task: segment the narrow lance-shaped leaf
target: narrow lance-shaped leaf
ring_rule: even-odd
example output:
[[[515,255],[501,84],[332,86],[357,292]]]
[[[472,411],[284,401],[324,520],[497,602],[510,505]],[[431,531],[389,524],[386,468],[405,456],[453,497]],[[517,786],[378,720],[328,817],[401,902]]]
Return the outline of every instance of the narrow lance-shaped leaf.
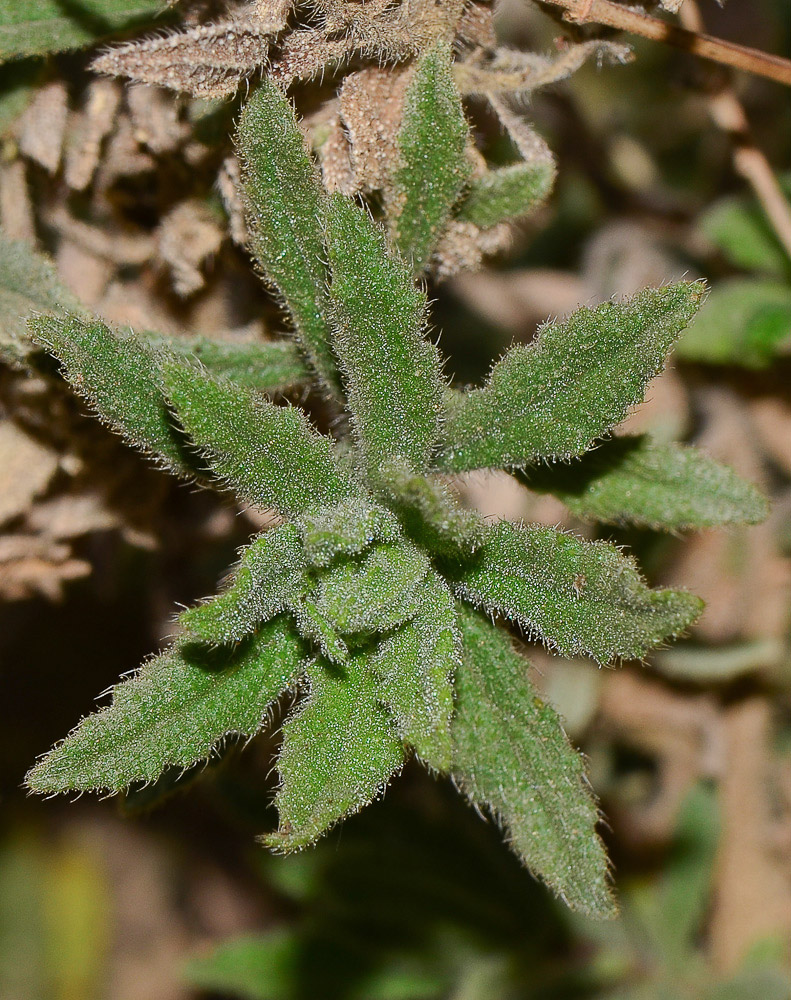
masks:
[[[633,561],[608,542],[588,542],[540,525],[519,527],[504,521],[492,528],[485,543],[467,563],[448,572],[457,592],[468,600],[519,623],[528,633],[537,635],[564,656],[589,655],[603,663],[615,657],[638,658],[670,636],[676,636],[693,623],[703,609],[701,599],[683,591],[649,589]]]
[[[399,455],[418,469],[424,468],[439,433],[441,402],[440,360],[438,350],[424,339],[426,298],[417,288],[406,264],[387,249],[384,231],[351,200],[337,193],[330,200],[327,216],[327,236],[332,275],[331,293],[337,321],[335,347],[345,379],[354,428],[371,474],[375,474],[386,460]]]
[[[165,362],[161,369],[169,400],[187,432],[205,455],[212,469],[245,500],[262,507],[273,507],[285,514],[297,514],[315,505],[336,503],[355,493],[358,489],[336,460],[330,440],[314,431],[301,411],[292,407],[279,407],[232,383],[220,382],[193,367]]]
[[[324,197],[317,170],[310,159],[303,136],[298,127],[292,105],[271,81],[264,80],[246,103],[239,123],[238,143],[244,170],[245,192],[251,248],[267,279],[274,283],[291,315],[297,336],[306,356],[318,374],[331,389],[339,391],[338,376],[330,345],[324,244],[321,223]]]
[[[567,464],[536,467],[516,476],[531,490],[554,494],[577,516],[607,523],[636,525],[673,531],[732,524],[761,522],[767,515],[767,501],[754,485],[742,479],[729,467],[712,459],[694,447],[653,442],[647,435],[612,438],[586,455]]]
[[[459,206],[457,216],[460,220],[470,222],[481,228],[486,228],[524,216],[540,204],[550,192],[555,178],[555,166],[551,161],[539,161],[534,163],[518,163],[488,171],[471,182],[469,192]]]
[[[134,677],[114,687],[112,705],[83,719],[70,736],[52,750],[27,776],[28,787],[35,792],[61,792],[69,790],[106,790],[117,792],[136,781],[153,781],[169,766],[187,767],[208,757],[216,743],[229,733],[252,736],[263,726],[270,704],[298,677],[303,646],[284,617],[270,623],[248,642],[230,651],[226,648],[211,653],[201,646],[180,645],[145,663]]]
[[[591,444],[624,418],[630,408],[641,401],[648,381],[660,371],[671,346],[697,310],[703,295],[702,284],[681,283],[663,288],[644,290],[623,303],[606,303],[593,309],[581,308],[564,321],[544,328],[533,345],[512,347],[494,367],[485,388],[454,396],[444,427],[445,441],[437,458],[437,467],[453,472],[488,467],[522,467],[543,459],[570,458],[583,453]]]
[[[581,757],[568,742],[556,712],[539,698],[528,678],[529,663],[515,652],[507,635],[473,610],[461,609],[464,654],[456,675],[456,711],[453,727],[454,754],[452,772],[456,784],[479,808],[488,808],[503,823],[511,846],[525,864],[571,907],[596,917],[612,917],[616,910],[609,890],[607,857],[595,829],[598,818],[597,808],[588,786]]]
[[[310,669],[311,690],[303,705],[283,726],[284,739],[278,765],[281,783],[276,799],[279,816],[278,833],[264,837],[262,842],[280,851],[294,850],[312,843],[339,820],[365,806],[383,791],[390,778],[403,764],[404,752],[396,731],[384,708],[378,703],[375,677],[367,668],[364,658],[350,660],[346,669],[336,671],[317,662]]]
[[[195,474],[195,461],[184,445],[183,436],[172,420],[159,384],[157,358],[143,342],[132,336],[120,337],[98,320],[89,321],[70,316],[64,318],[36,317],[30,321],[29,327],[34,338],[61,361],[66,377],[78,393],[86,398],[99,415],[134,445],[158,457],[172,471],[186,475]]]
[[[393,220],[396,245],[412,263],[416,273],[424,269],[470,173],[470,165],[465,155],[469,129],[453,74],[450,45],[443,41],[421,58],[407,90],[399,139],[400,164],[394,175]]]
[[[455,602],[448,588],[437,574],[432,572],[421,585],[419,610],[415,616],[382,641],[370,659],[370,667],[379,679],[379,696],[393,716],[399,734],[404,742],[413,747],[425,763],[440,771],[447,771],[451,762],[451,719],[453,711],[453,675],[459,659],[460,641]]]
[[[77,3],[65,3],[59,0],[0,0],[0,60],[14,59],[24,55],[37,55],[92,45],[96,40],[137,24],[149,22],[162,13],[163,0],[81,0]]]
[[[290,523],[262,534],[243,550],[239,565],[228,587],[221,593],[204,604],[188,609],[179,616],[179,621],[191,635],[206,642],[219,644],[239,641],[249,634],[260,624],[289,608],[307,588],[306,568],[299,530]]]
[[[326,567],[340,556],[358,555],[377,541],[394,542],[402,536],[400,526],[394,514],[365,496],[354,496],[334,506],[308,511],[298,522],[302,535],[305,554],[309,562],[316,567]]]

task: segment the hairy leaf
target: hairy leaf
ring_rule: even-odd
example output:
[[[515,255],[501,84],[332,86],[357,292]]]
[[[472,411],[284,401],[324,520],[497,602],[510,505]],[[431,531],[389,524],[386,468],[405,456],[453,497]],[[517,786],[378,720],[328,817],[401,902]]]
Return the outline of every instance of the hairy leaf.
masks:
[[[413,618],[382,641],[370,660],[370,667],[379,679],[379,696],[393,715],[398,732],[404,742],[412,746],[425,763],[440,771],[447,771],[451,762],[451,718],[453,711],[453,676],[459,657],[460,639],[454,598],[444,583],[433,571],[421,585],[419,610]]]
[[[507,635],[475,611],[461,609],[464,653],[456,674],[456,712],[453,725],[454,746],[452,772],[456,784],[478,807],[490,809],[505,827],[510,844],[522,861],[572,908],[597,917],[613,917],[615,909],[609,888],[607,858],[595,829],[598,818],[597,808],[588,786],[581,757],[569,744],[556,712],[539,698],[528,678],[529,663],[515,652]]]
[[[430,568],[427,557],[411,543],[403,542],[378,544],[368,553],[356,560],[345,562],[327,571],[320,580],[315,597],[317,610],[342,634],[371,633],[393,628],[414,615],[418,609],[421,586]]]
[[[363,496],[350,498],[334,506],[311,511],[299,519],[305,553],[310,563],[318,567],[327,567],[340,555],[357,555],[377,541],[396,541],[401,533],[398,521],[391,511]]]
[[[178,357],[197,358],[213,375],[226,378],[248,388],[266,392],[282,391],[309,380],[311,375],[296,344],[286,341],[244,343],[240,342],[211,340],[204,337],[186,338],[167,338],[149,334],[147,339],[153,347],[166,350]]]
[[[194,474],[195,463],[183,444],[183,437],[170,416],[159,382],[156,355],[143,342],[133,336],[121,337],[98,320],[85,320],[69,316],[64,318],[36,317],[29,322],[29,328],[35,339],[59,359],[63,366],[65,375],[76,391],[83,396],[104,420],[136,446],[157,457],[172,471],[186,475]]]
[[[115,32],[151,21],[161,13],[164,5],[162,0],[69,0],[0,0],[0,60],[14,59],[20,56],[42,54],[87,46]]]
[[[768,512],[767,501],[755,486],[739,477],[734,471],[691,446],[655,443],[647,435],[612,438],[586,455],[569,463],[534,468],[516,476],[531,489],[556,495],[576,516],[614,524],[629,523],[656,529],[681,530],[731,524],[762,522]]]
[[[321,223],[324,197],[317,170],[309,156],[291,104],[271,81],[264,80],[246,103],[239,123],[238,144],[243,164],[248,225],[251,248],[267,279],[274,283],[290,313],[297,336],[308,360],[329,387],[339,390],[337,371],[330,345],[324,244]]]
[[[281,783],[276,799],[279,816],[279,830],[263,839],[268,846],[283,851],[294,850],[312,843],[336,822],[366,805],[382,792],[393,773],[402,766],[404,753],[400,740],[384,708],[378,703],[376,680],[368,669],[364,657],[350,660],[344,671],[315,664],[310,670],[311,690],[303,706],[285,723],[283,744],[278,764]]]
[[[301,635],[317,648],[318,652],[331,663],[338,665],[345,664],[349,657],[348,647],[337,631],[334,625],[318,607],[314,596],[308,593],[292,606],[296,626]]]
[[[210,652],[201,646],[179,645],[144,664],[135,676],[114,687],[112,705],[83,719],[69,737],[50,752],[27,776],[28,787],[35,792],[61,792],[69,790],[108,790],[116,793],[134,781],[154,781],[167,766],[188,766],[209,756],[213,748],[226,734],[255,735],[264,723],[269,706],[298,676],[303,647],[286,620],[279,617],[247,642],[230,650],[226,648]]]
[[[416,273],[424,269],[469,175],[470,165],[465,155],[469,130],[453,75],[450,46],[444,41],[421,58],[406,93],[399,144],[401,162],[394,176],[395,242],[403,254],[411,260]]]
[[[454,396],[444,428],[446,442],[437,458],[437,467],[455,472],[486,467],[523,467],[542,459],[570,458],[585,452],[591,443],[623,419],[630,407],[641,401],[647,382],[661,370],[666,354],[696,311],[703,296],[703,285],[681,283],[660,289],[646,289],[623,303],[606,303],[593,309],[581,308],[564,321],[544,328],[533,345],[512,347],[494,367],[485,388]]]
[[[564,656],[589,655],[603,663],[615,657],[638,658],[670,636],[683,632],[699,615],[703,607],[700,599],[684,591],[648,589],[633,560],[607,542],[588,542],[540,525],[519,527],[504,521],[492,528],[484,545],[466,565],[450,574],[459,594],[487,610],[501,613],[532,634],[536,634]]]
[[[218,381],[191,366],[164,363],[162,373],[168,397],[185,429],[206,456],[212,469],[244,499],[260,507],[272,507],[285,514],[297,514],[313,506],[337,503],[354,493],[357,489],[335,459],[331,441],[314,431],[301,411],[295,408],[275,406],[244,388]]]
[[[680,341],[677,353],[683,359],[711,364],[727,364],[753,369],[764,369],[770,366],[778,356],[791,356],[791,288],[788,284],[770,280],[732,279],[716,284],[697,317]]]
[[[331,293],[338,325],[334,343],[346,383],[355,431],[372,474],[389,458],[399,455],[419,469],[424,468],[438,436],[441,400],[440,360],[438,351],[423,338],[426,303],[425,294],[417,289],[407,265],[387,250],[384,231],[351,200],[337,193],[330,200],[327,216],[328,246],[332,275]]]
[[[26,242],[6,239],[0,232],[0,360],[20,366],[27,361],[34,348],[27,329],[27,318],[34,312],[64,311],[75,314],[85,314],[82,306],[67,288],[62,285],[50,260],[37,253]]]
[[[518,163],[487,172],[472,181],[469,191],[460,206],[457,215],[460,220],[470,222],[481,228],[486,228],[524,216],[544,200],[551,190],[555,176],[555,167],[551,161],[539,161],[534,163]]]
[[[307,587],[304,557],[300,533],[293,525],[287,524],[262,534],[243,550],[240,562],[227,588],[208,602],[185,611],[178,618],[190,634],[205,642],[221,644],[241,640],[262,623],[291,607]]]

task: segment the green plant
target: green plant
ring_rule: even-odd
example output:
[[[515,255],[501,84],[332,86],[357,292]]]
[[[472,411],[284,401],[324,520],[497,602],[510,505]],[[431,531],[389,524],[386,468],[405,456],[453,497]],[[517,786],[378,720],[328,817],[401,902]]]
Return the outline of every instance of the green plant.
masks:
[[[674,529],[761,520],[766,502],[752,486],[689,447],[622,438],[602,442],[592,458],[582,457],[635,407],[704,296],[700,283],[680,283],[579,312],[542,330],[534,344],[507,350],[481,389],[451,389],[439,351],[428,336],[427,297],[418,280],[448,233],[480,239],[499,222],[523,215],[548,190],[553,170],[545,155],[509,167],[471,172],[469,130],[447,42],[431,40],[408,81],[397,139],[397,161],[379,217],[345,194],[325,190],[290,103],[272,81],[262,83],[245,104],[238,129],[250,246],[257,263],[288,312],[298,344],[227,348],[117,332],[73,307],[32,318],[29,341],[9,322],[7,356],[34,365],[41,347],[59,359],[67,379],[109,425],[176,474],[233,491],[245,503],[277,511],[282,523],[251,541],[224,591],[179,616],[181,633],[173,645],[115,688],[111,705],[86,718],[29,773],[28,786],[38,792],[94,789],[115,792],[209,758],[228,734],[255,735],[284,691],[301,695],[285,724],[279,758],[278,831],[262,838],[275,851],[296,851],[380,794],[411,752],[436,773],[448,774],[475,805],[496,815],[523,862],[573,907],[600,917],[613,913],[605,851],[594,830],[599,816],[580,757],[568,742],[556,712],[539,698],[504,623],[510,622],[564,655],[586,655],[599,663],[641,657],[694,622],[702,603],[688,592],[649,588],[632,559],[605,541],[588,542],[544,526],[486,522],[454,498],[451,476],[478,469],[507,468],[594,520]],[[30,289],[26,269],[48,270],[20,244],[6,244],[0,279],[10,315],[55,305],[49,279]],[[319,433],[301,409],[268,401],[262,393],[314,379],[333,414],[332,435]]]

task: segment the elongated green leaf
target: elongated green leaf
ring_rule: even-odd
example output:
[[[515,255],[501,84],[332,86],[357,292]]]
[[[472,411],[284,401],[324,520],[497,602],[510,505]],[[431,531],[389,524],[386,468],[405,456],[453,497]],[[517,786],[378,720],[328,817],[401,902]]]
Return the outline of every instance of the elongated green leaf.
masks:
[[[403,764],[404,753],[400,740],[384,708],[378,703],[376,682],[363,657],[350,661],[343,672],[316,664],[310,670],[311,690],[303,706],[283,726],[284,739],[278,766],[282,784],[275,800],[280,817],[277,833],[262,838],[268,846],[286,852],[311,844],[336,822],[366,805],[382,792],[390,778]]]
[[[404,742],[412,746],[425,763],[440,771],[447,771],[451,762],[451,718],[453,711],[453,675],[458,662],[461,642],[454,599],[444,582],[433,571],[421,586],[420,609],[414,617],[382,641],[370,660],[370,667],[379,679],[379,696],[393,715],[398,732]]]
[[[136,446],[157,457],[172,471],[186,475],[194,474],[195,462],[183,443],[183,436],[172,420],[159,384],[157,360],[153,352],[142,342],[133,336],[120,337],[98,320],[86,320],[69,317],[34,317],[28,325],[35,339],[61,361],[67,378],[76,391],[86,399],[102,419]]]
[[[245,500],[262,507],[273,507],[285,514],[297,514],[313,506],[337,503],[356,492],[356,487],[334,458],[331,441],[313,430],[297,408],[276,406],[247,390],[230,383],[217,381],[195,368],[166,362],[161,367],[168,398],[185,429],[206,456],[211,468]]]
[[[221,644],[240,640],[249,634],[260,624],[291,607],[308,586],[305,571],[305,563],[300,533],[293,525],[286,524],[257,537],[242,553],[241,560],[228,587],[220,594],[204,604],[189,609],[179,616],[179,621],[191,635],[205,642]]]
[[[555,178],[555,168],[552,162],[541,161],[534,163],[518,163],[490,171],[472,181],[468,193],[460,205],[457,218],[472,223],[482,228],[489,228],[499,223],[524,216],[540,204],[549,194]]]
[[[69,790],[105,790],[116,792],[136,781],[154,781],[167,766],[187,766],[208,757],[216,743],[229,733],[253,736],[264,724],[269,706],[298,675],[303,647],[286,620],[279,617],[265,627],[254,638],[230,651],[226,648],[211,653],[203,647],[181,645],[144,664],[136,675],[113,688],[113,704],[83,719],[69,737],[51,751],[27,776],[28,787],[35,792],[61,792]]]
[[[420,605],[421,585],[430,569],[428,558],[408,541],[377,545],[360,559],[348,561],[330,569],[320,579],[315,596],[316,608],[341,634],[372,633],[389,629],[401,624],[416,613]]]
[[[465,155],[469,132],[459,93],[454,81],[450,46],[444,41],[421,58],[407,90],[399,141],[401,162],[394,176],[395,243],[418,273],[427,266],[432,252],[470,173],[470,165]]]
[[[397,514],[407,534],[419,545],[440,556],[453,557],[470,555],[483,541],[485,526],[481,517],[475,511],[461,507],[448,488],[436,477],[415,473],[402,462],[395,460],[384,466],[380,479],[389,496],[387,501]]]
[[[712,364],[727,364],[752,369],[768,368],[778,356],[791,356],[791,286],[778,281],[746,279],[730,279],[715,286],[699,314],[678,344],[678,356],[687,360]]]
[[[713,242],[731,264],[741,269],[782,278],[791,276],[791,261],[764,210],[754,196],[737,196],[720,199],[699,218],[699,226],[705,236]],[[791,198],[791,173],[787,173],[779,179],[787,198]]]
[[[682,283],[660,289],[646,289],[623,303],[606,303],[594,309],[581,308],[565,321],[544,328],[534,345],[512,347],[495,366],[484,388],[456,396],[444,426],[445,442],[437,459],[437,467],[455,472],[484,467],[522,467],[542,459],[570,458],[585,452],[593,441],[623,419],[630,407],[641,401],[647,382],[661,370],[668,351],[695,313],[703,295],[703,285]]]
[[[77,315],[85,313],[79,302],[59,280],[54,267],[48,258],[35,252],[27,243],[6,239],[0,231],[0,360],[16,365],[24,365],[36,347],[28,333],[27,320],[33,312],[65,311]]]
[[[396,541],[401,533],[398,521],[392,512],[374,502],[370,498],[362,496],[350,498],[332,507],[309,512],[299,519],[306,558],[316,567],[326,567],[341,555],[357,555],[378,541]]]
[[[290,313],[298,339],[307,358],[328,387],[339,392],[337,371],[331,349],[328,322],[327,278],[321,220],[324,197],[317,170],[310,158],[291,103],[271,81],[264,80],[246,103],[239,123],[238,144],[243,164],[248,225],[252,250],[267,279],[275,285]]]
[[[441,406],[440,360],[438,350],[424,339],[426,300],[403,261],[387,250],[384,231],[352,201],[336,193],[330,200],[327,216],[328,247],[332,274],[331,294],[338,324],[334,344],[346,382],[355,431],[372,474],[392,456],[401,456],[417,468],[425,468],[431,450],[438,437]]]
[[[293,930],[278,929],[263,935],[240,937],[222,941],[210,951],[191,958],[184,970],[184,978],[194,988],[246,1000],[287,1000],[294,996],[295,984],[299,982],[302,953],[301,941]]]
[[[459,594],[488,610],[501,613],[566,656],[589,655],[603,663],[615,657],[638,658],[670,636],[677,636],[698,617],[703,607],[700,599],[684,591],[648,589],[633,560],[607,542],[587,542],[544,526],[534,525],[521,528],[503,521],[492,529],[486,542],[466,566],[451,575]]]
[[[681,530],[739,523],[760,523],[768,513],[767,502],[755,486],[739,477],[733,470],[690,446],[654,443],[647,435],[611,439],[586,455],[567,464],[538,467],[517,475],[533,491],[552,493],[564,502],[575,515],[607,523],[629,523],[656,529]]]
[[[0,0],[0,60],[14,59],[20,56],[42,54],[87,46],[102,38],[121,30],[150,22],[161,13],[165,5],[161,0]]]
[[[266,392],[282,391],[310,380],[311,374],[303,360],[296,344],[286,341],[252,343],[210,340],[204,337],[188,338],[166,338],[148,334],[147,339],[153,348],[163,349],[180,358],[196,358],[215,376],[226,378],[248,388]]]
[[[454,751],[452,773],[456,784],[477,806],[490,809],[505,826],[510,844],[522,861],[572,908],[597,917],[613,917],[615,909],[609,888],[607,858],[595,829],[598,818],[597,808],[588,786],[581,757],[569,744],[555,711],[540,699],[528,678],[529,663],[515,652],[507,635],[474,611],[461,609],[464,654],[456,675],[456,713],[453,726]]]

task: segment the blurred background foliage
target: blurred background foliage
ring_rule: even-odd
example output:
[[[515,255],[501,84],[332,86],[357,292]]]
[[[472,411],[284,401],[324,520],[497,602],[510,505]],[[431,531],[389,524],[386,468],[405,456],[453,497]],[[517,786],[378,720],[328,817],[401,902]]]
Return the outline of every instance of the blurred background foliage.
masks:
[[[685,275],[709,280],[711,296],[628,430],[693,441],[762,485],[774,502],[765,525],[669,538],[647,531],[609,529],[605,536],[635,549],[654,582],[685,586],[707,599],[707,612],[688,638],[640,663],[609,671],[531,651],[536,681],[565,717],[569,733],[589,757],[592,784],[601,799],[622,915],[602,925],[574,917],[521,869],[490,824],[482,824],[450,788],[413,768],[378,804],[302,855],[275,859],[253,844],[253,835],[274,825],[269,811],[271,735],[227,751],[192,784],[193,773],[111,802],[27,800],[19,787],[30,762],[76,721],[87,703],[172,631],[171,606],[206,594],[259,520],[227,503],[173,484],[115,441],[54,383],[0,368],[0,574],[0,714],[0,994],[10,1000],[172,1000],[236,997],[264,1000],[477,1000],[611,998],[651,1000],[789,1000],[791,985],[791,260],[734,163],[734,139],[711,118],[713,97],[729,86],[745,108],[755,142],[791,196],[791,100],[780,85],[734,75],[651,42],[638,42],[628,67],[585,66],[570,81],[535,94],[528,111],[558,157],[556,193],[489,267],[430,288],[443,347],[459,380],[476,382],[511,340],[529,340],[546,317]],[[226,236],[228,223],[214,188],[236,104],[178,100],[156,89],[92,83],[80,53],[8,63],[0,72],[0,213],[6,231],[52,252],[63,279],[81,299],[112,322],[208,336],[259,337],[279,327],[278,313],[249,274],[244,254]],[[791,20],[787,0],[700,0],[711,33],[791,56]],[[531,494],[507,476],[493,475],[466,483],[466,498],[487,514],[565,525],[590,537],[592,531],[551,498]],[[505,0],[498,29],[507,43],[541,52],[553,48],[560,26],[525,0]],[[89,163],[88,103],[105,99],[113,110],[116,131]],[[505,160],[510,151],[493,123],[471,105],[476,126]],[[54,127],[65,136],[56,160],[35,139]]]

